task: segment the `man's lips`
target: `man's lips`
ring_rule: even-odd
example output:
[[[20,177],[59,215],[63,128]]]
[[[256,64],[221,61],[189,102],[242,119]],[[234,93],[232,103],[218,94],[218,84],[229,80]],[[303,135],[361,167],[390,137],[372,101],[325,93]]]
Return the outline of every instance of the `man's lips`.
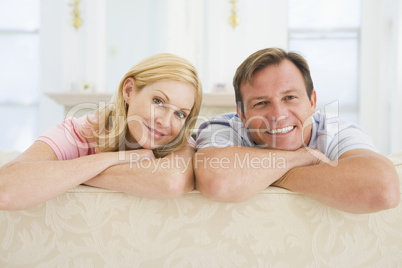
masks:
[[[267,132],[267,133],[272,135],[279,134],[285,134],[293,130],[296,126],[292,125],[294,126],[288,126],[283,128],[277,129],[273,129],[265,131]]]

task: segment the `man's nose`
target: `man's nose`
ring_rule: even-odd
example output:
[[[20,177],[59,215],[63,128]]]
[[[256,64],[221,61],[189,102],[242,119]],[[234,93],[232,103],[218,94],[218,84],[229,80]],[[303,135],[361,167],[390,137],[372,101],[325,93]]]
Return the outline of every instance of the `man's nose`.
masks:
[[[287,116],[287,111],[283,104],[279,103],[272,103],[270,109],[268,117],[268,119],[275,123],[279,122],[281,120],[285,119]]]

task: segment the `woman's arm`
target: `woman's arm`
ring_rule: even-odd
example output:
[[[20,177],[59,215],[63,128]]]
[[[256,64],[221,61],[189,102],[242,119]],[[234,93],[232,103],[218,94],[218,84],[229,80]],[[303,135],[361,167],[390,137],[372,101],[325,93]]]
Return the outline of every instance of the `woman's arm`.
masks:
[[[194,149],[189,146],[185,146],[184,148],[163,158],[137,161],[111,167],[102,172],[90,180],[85,182],[85,184],[102,188],[125,192],[133,195],[159,199],[172,198],[179,197],[188,192],[194,189],[194,177],[192,163],[192,158],[194,154]],[[126,156],[132,159],[137,159],[136,151],[132,151]]]
[[[53,198],[78,185],[94,177],[109,167],[126,161],[118,158],[116,153],[105,153],[87,156],[71,160],[59,161],[54,152],[46,143],[37,140],[33,145],[15,159],[0,168],[0,209],[11,210],[21,210],[41,203]]]

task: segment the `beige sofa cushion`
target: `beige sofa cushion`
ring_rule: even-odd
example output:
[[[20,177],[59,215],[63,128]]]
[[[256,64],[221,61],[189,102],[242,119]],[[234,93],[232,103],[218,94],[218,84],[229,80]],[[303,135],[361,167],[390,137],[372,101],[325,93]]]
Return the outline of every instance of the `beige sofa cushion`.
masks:
[[[64,194],[32,209],[16,212],[0,211],[0,267],[398,267],[402,262],[402,206],[381,212],[361,215],[351,214],[330,208],[306,197],[283,189],[271,187],[248,201],[236,204],[218,203],[207,200],[197,191],[192,191],[181,198],[168,200],[155,200],[84,186],[79,186]],[[400,179],[402,176],[400,154],[392,159],[397,166]]]

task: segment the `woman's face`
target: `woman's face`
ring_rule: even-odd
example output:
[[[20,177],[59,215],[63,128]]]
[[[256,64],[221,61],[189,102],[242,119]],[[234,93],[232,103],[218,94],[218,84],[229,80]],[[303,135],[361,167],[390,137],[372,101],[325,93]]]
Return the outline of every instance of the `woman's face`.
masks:
[[[169,80],[162,80],[146,86],[142,90],[136,91],[134,88],[134,78],[127,78],[123,87],[123,96],[128,105],[127,121],[128,127],[127,139],[129,143],[127,147],[135,148],[139,145],[145,149],[153,149],[169,143],[179,134],[194,104],[195,96],[195,88],[190,84],[184,82]]]

